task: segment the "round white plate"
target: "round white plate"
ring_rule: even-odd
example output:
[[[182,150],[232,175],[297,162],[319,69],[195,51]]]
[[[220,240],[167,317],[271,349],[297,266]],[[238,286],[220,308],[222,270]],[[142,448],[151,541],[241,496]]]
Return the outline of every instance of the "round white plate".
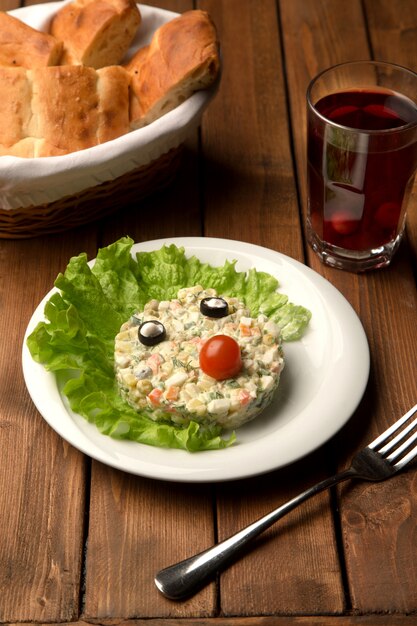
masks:
[[[54,290],[47,295],[34,312],[27,329],[23,347],[23,370],[27,388],[38,410],[51,427],[68,442],[89,456],[113,467],[138,475],[170,481],[197,482],[223,481],[261,474],[292,463],[316,449],[334,435],[349,419],[361,399],[367,383],[369,371],[369,349],[363,327],[351,306],[338,290],[316,272],[283,254],[254,245],[223,239],[191,237],[152,241],[134,245],[132,252],[154,250],[171,243],[184,247],[187,253],[213,265],[222,265],[227,260],[237,260],[236,269],[241,272],[253,267],[276,277],[280,284],[279,290],[288,295],[292,302],[306,306],[313,314],[308,328],[301,340],[284,344],[286,363],[278,390],[271,406],[254,420],[237,430],[237,442],[228,449],[190,453],[182,450],[158,448],[132,442],[116,440],[101,434],[96,427],[69,409],[65,399],[59,393],[54,374],[50,373],[32,359],[26,345],[26,337],[43,318],[44,305]]]

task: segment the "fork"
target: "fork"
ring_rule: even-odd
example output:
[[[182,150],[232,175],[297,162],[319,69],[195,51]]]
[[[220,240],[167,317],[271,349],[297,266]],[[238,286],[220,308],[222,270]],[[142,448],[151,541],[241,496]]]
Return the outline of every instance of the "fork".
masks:
[[[160,592],[169,599],[178,600],[184,599],[192,595],[208,582],[216,573],[230,564],[249,542],[259,535],[284,516],[311,497],[348,479],[361,479],[367,481],[382,481],[396,474],[417,456],[417,428],[417,418],[412,419],[417,411],[417,404],[377,438],[353,457],[350,467],[339,473],[325,479],[309,488],[286,503],[220,543],[198,554],[166,568],[156,574],[155,583]]]

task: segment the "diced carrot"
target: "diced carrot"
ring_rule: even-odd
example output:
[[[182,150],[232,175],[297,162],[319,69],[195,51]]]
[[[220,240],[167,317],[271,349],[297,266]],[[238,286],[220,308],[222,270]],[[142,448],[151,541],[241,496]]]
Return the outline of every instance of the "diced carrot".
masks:
[[[160,403],[160,401],[163,391],[157,388],[154,388],[147,396],[150,401],[153,405],[158,406]]]
[[[249,402],[251,398],[250,393],[245,389],[241,389],[239,393],[239,401],[241,405],[242,406],[246,406]]]
[[[239,329],[241,333],[242,336],[251,336],[252,334],[252,330],[250,326],[243,324],[239,324]]]
[[[178,399],[179,393],[179,387],[174,385],[171,385],[168,389],[165,396],[167,400],[172,401],[174,401]]]

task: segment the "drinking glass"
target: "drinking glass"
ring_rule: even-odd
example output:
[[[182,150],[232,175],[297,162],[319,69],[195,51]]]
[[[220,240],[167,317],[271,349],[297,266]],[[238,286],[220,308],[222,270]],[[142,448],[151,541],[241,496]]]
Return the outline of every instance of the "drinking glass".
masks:
[[[307,119],[308,201],[307,234],[309,242],[322,261],[337,268],[358,272],[383,267],[389,264],[400,243],[404,231],[407,208],[417,167],[417,74],[410,70],[390,63],[371,61],[357,61],[338,65],[326,70],[313,79],[307,90]]]

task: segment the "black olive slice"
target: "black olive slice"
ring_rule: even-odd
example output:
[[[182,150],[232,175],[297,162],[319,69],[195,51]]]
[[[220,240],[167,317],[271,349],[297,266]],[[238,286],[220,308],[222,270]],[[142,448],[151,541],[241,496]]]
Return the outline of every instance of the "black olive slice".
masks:
[[[226,301],[222,298],[218,297],[207,297],[202,299],[200,305],[200,310],[203,315],[214,318],[219,318],[224,317],[228,315],[228,305]]]
[[[139,327],[138,332],[138,336],[140,341],[143,345],[150,346],[156,345],[164,340],[166,336],[166,332],[165,328],[163,324],[157,320],[149,320],[142,323]]]

